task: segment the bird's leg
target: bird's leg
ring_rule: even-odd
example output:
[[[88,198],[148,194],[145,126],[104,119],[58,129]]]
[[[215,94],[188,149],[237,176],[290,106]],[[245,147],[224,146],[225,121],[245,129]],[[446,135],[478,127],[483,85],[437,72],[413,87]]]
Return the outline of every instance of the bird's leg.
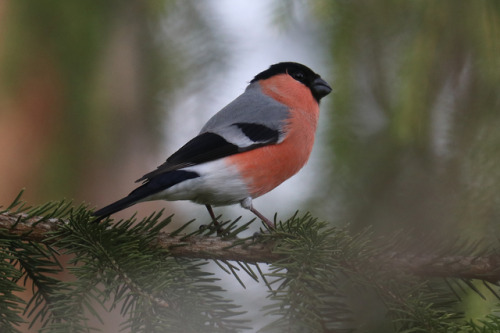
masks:
[[[222,234],[223,232],[223,231],[220,226],[220,224],[217,219],[215,215],[211,206],[207,204],[205,205],[213,221],[214,225],[217,229],[217,234]]]
[[[218,225],[219,224],[211,206],[211,205],[206,204],[208,205],[205,205],[214,223],[214,224]]]
[[[262,220],[262,221],[266,223],[269,228],[273,230],[275,229],[275,224],[268,219],[259,212],[252,206],[249,210]]]
[[[275,224],[268,219],[253,207],[252,200],[249,196],[240,202],[240,203],[242,207],[249,210],[265,223],[270,229],[274,230],[275,228]]]

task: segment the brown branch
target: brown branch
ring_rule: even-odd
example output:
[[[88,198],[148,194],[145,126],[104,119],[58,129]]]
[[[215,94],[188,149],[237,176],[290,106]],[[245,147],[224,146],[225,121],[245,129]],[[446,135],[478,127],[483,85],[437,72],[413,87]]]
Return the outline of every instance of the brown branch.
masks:
[[[452,256],[418,255],[403,255],[393,254],[389,259],[390,264],[396,267],[400,267],[405,270],[416,275],[427,277],[453,277],[467,279],[480,279],[495,283],[500,281],[500,255],[476,256]]]
[[[158,238],[158,243],[161,247],[169,249],[173,256],[191,258],[244,261],[250,263],[264,262],[269,263],[278,260],[280,256],[272,252],[274,244],[271,242],[265,244],[261,243],[255,243],[248,241],[242,244],[234,245],[232,240],[224,240],[218,237],[208,237],[198,236],[190,237],[186,239],[182,236],[175,236],[173,237],[166,233],[159,233]]]
[[[451,277],[469,279],[480,279],[492,282],[500,281],[500,255],[478,256],[449,256],[394,254],[373,258],[371,262],[389,266],[395,269],[426,277]],[[195,236],[187,238],[180,236],[174,236],[161,232],[157,236],[156,245],[169,249],[171,254],[176,257],[223,260],[236,260],[251,263],[262,262],[269,263],[281,259],[280,255],[272,252],[274,244],[270,241],[264,244],[248,241],[242,244],[234,245],[233,240],[226,240],[216,237],[209,237]],[[20,236],[24,240],[40,242],[47,241],[49,232],[57,230],[66,221],[58,219],[41,220],[40,216],[27,219],[24,214],[14,215],[3,213],[0,217],[0,228],[12,235]]]
[[[159,232],[156,245],[169,249],[170,253],[176,257],[225,260],[236,260],[250,263],[263,262],[273,262],[280,258],[280,256],[272,252],[273,244],[270,242],[265,244],[248,241],[242,244],[234,245],[233,240],[224,240],[218,237],[210,237],[194,236],[187,238],[183,236],[171,236],[167,233]],[[50,219],[44,220],[40,217],[34,217],[27,219],[25,214],[12,215],[4,213],[0,215],[0,229],[6,230],[9,234],[19,236],[23,239],[38,242],[47,241],[49,232],[56,231],[63,224],[68,222],[60,219]],[[51,242],[56,242],[52,237]]]

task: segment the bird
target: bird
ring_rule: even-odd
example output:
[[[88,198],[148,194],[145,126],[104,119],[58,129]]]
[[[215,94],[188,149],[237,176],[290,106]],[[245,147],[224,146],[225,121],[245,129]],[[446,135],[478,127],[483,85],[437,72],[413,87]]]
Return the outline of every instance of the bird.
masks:
[[[275,228],[274,224],[254,207],[253,200],[267,193],[295,174],[306,164],[312,150],[319,117],[319,101],[333,90],[330,85],[319,75],[303,64],[292,62],[280,62],[257,74],[250,82],[243,93],[209,119],[198,134],[174,153],[162,164],[136,181],[143,183],[125,197],[92,213],[98,221],[137,203],[154,200],[188,200],[195,203],[205,205],[212,220],[217,224],[217,220],[212,207],[237,204],[253,213],[271,229]]]

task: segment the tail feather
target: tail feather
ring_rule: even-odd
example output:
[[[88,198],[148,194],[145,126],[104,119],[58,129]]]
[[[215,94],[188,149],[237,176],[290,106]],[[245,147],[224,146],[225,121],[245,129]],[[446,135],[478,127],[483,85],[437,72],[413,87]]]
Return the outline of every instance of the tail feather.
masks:
[[[123,198],[94,212],[93,213],[92,215],[97,217],[98,218],[94,221],[99,221],[104,218],[117,212],[127,208],[133,205],[143,198],[138,198],[135,196],[130,195],[128,196]]]
[[[144,184],[133,191],[127,196],[117,201],[94,212],[92,215],[97,217],[94,221],[99,221],[106,217],[131,206],[148,197],[188,179],[199,177],[199,173],[181,170],[176,170],[155,176]]]

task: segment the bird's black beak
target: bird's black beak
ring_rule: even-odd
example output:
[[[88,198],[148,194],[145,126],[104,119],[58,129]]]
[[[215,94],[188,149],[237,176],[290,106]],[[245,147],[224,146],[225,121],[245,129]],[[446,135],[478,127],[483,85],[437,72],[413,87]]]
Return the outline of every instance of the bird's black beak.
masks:
[[[314,96],[318,102],[322,98],[327,95],[332,91],[332,89],[328,83],[320,77],[317,77],[313,82],[312,87],[312,91]]]

